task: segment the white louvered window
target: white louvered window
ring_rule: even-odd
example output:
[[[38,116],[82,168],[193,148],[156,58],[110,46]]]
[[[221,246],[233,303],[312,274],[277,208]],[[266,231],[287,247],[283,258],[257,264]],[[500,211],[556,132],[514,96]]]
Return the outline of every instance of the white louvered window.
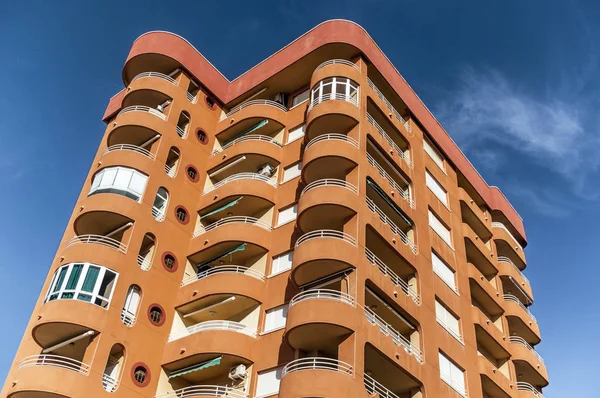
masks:
[[[452,248],[451,234],[449,229],[429,210],[429,224],[432,229]]]
[[[455,291],[457,290],[454,271],[440,258],[432,251],[432,264],[433,270],[449,287]]]
[[[305,125],[303,124],[289,131],[288,136],[287,143],[290,143],[304,136],[305,132]]]
[[[291,165],[285,168],[284,169],[282,182],[280,183],[284,183],[290,180],[299,176],[300,176],[301,172],[302,165],[301,161]]]
[[[441,185],[427,170],[426,172],[426,185],[432,192],[444,205],[448,206],[447,197],[447,193],[445,189]]]
[[[465,380],[464,371],[457,366],[448,358],[443,354],[439,351],[439,359],[440,375],[441,379],[453,388],[457,392],[464,397],[466,397]]]
[[[440,167],[441,170],[445,171],[444,159],[440,153],[433,145],[427,138],[424,138],[423,143],[424,147],[424,151],[429,155],[436,165]]]
[[[293,205],[288,207],[280,210],[278,216],[277,226],[283,225],[296,219],[298,209],[296,204]]]
[[[271,370],[258,373],[257,381],[257,385],[256,389],[255,398],[260,397],[264,397],[277,394],[279,390],[280,381],[282,376],[283,367],[279,367]]]
[[[148,177],[136,170],[124,167],[108,167],[100,171],[94,175],[91,188],[88,196],[99,193],[113,193],[121,195],[140,201],[145,190]]]
[[[445,328],[452,335],[457,339],[462,342],[462,337],[460,332],[459,323],[459,319],[454,316],[442,303],[436,300],[435,304],[436,314],[436,318],[437,322]]]
[[[265,318],[264,332],[268,332],[276,330],[285,327],[287,314],[288,310],[288,304],[286,304],[267,310]]]
[[[271,273],[271,275],[279,274],[280,273],[291,269],[292,265],[293,251],[288,252],[280,255],[273,258]]]

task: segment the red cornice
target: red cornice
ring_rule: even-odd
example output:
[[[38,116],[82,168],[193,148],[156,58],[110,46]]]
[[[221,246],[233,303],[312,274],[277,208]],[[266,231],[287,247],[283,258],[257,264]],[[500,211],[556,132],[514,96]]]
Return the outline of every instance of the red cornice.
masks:
[[[418,120],[449,159],[471,184],[491,209],[502,212],[524,239],[526,238],[522,219],[497,187],[489,186],[474,168],[462,152],[373,40],[362,27],[352,22],[343,20],[333,20],[322,23],[237,78],[230,82],[186,40],[174,34],[166,32],[149,32],[139,37],[134,43],[125,64],[138,55],[150,53],[162,54],[176,60],[198,79],[221,103],[228,103],[318,48],[331,43],[344,43],[355,47],[364,54],[378,70],[406,104],[414,117]],[[110,100],[104,116],[104,121],[120,109],[124,91],[121,91]]]

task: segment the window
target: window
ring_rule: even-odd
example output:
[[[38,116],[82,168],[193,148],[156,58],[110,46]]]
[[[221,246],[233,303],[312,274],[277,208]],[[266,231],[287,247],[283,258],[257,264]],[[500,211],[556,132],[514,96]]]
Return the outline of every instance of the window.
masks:
[[[265,319],[264,332],[267,332],[279,329],[285,327],[287,314],[289,305],[285,304],[280,306],[267,310]]]
[[[165,319],[163,315],[163,311],[161,306],[155,304],[150,307],[148,314],[149,319],[153,324],[157,326],[161,326],[165,321]]]
[[[177,268],[177,261],[174,255],[170,253],[167,253],[163,254],[163,265],[167,271],[172,272],[174,272]]]
[[[208,142],[206,132],[204,132],[204,131],[200,129],[196,131],[196,136],[199,142],[203,144],[205,144]]]
[[[46,296],[44,302],[53,301],[59,299],[74,299],[95,304],[104,308],[108,308],[112,295],[118,274],[104,267],[89,263],[72,263],[60,267],[54,274],[50,287]]]
[[[127,293],[125,301],[123,307],[121,317],[122,321],[126,326],[131,327],[135,324],[137,312],[139,306],[141,294],[141,290],[139,286],[135,285],[131,285]]]
[[[444,171],[445,173],[444,160],[442,156],[438,150],[431,144],[427,138],[424,138],[423,143],[424,147],[424,151],[429,155],[436,165],[440,167],[440,169]]]
[[[451,235],[450,231],[429,209],[429,226],[452,248]]]
[[[465,382],[464,372],[457,366],[448,358],[443,354],[439,351],[439,358],[440,376],[442,380],[448,384],[457,392],[464,397],[466,397]]]
[[[283,225],[296,219],[298,209],[296,204],[293,205],[288,207],[280,210],[279,212],[277,226]]]
[[[199,175],[197,170],[196,168],[192,166],[188,166],[186,169],[186,173],[189,179],[193,182],[197,182],[198,180]]]
[[[301,162],[298,162],[292,165],[291,165],[284,169],[282,183],[284,183],[290,180],[299,176],[300,176],[301,172],[302,165]]]
[[[157,191],[153,205],[152,210],[152,214],[155,219],[160,222],[164,220],[164,218],[168,201],[168,196],[169,198],[168,192],[164,187],[160,187]]]
[[[448,206],[447,199],[447,192],[431,174],[426,170],[426,185],[441,202],[446,206]]]
[[[150,373],[148,370],[146,365],[142,363],[135,363],[133,367],[131,374],[134,384],[140,387],[144,387],[148,385],[150,381]]]
[[[185,225],[189,222],[189,216],[187,210],[181,206],[177,206],[179,207],[176,207],[175,212],[176,217],[179,222]]]
[[[434,253],[432,251],[432,261],[433,271],[451,288],[455,291],[457,291],[457,287],[456,287],[454,271],[443,261]]]
[[[275,369],[258,373],[257,386],[256,390],[255,397],[260,397],[273,395],[278,393],[283,367],[280,367]]]
[[[305,125],[303,124],[289,131],[287,143],[290,143],[304,136],[305,132]]]
[[[140,201],[145,189],[148,177],[134,169],[122,167],[108,167],[103,169],[94,175],[91,188],[88,196],[99,193],[113,193],[121,195]]]
[[[308,89],[307,89],[293,97],[292,102],[292,107],[296,106],[305,101],[309,99],[310,90]]]
[[[291,251],[280,255],[273,258],[271,273],[271,276],[285,271],[291,269],[292,265],[293,251]]]
[[[435,305],[437,322],[443,326],[447,331],[460,341],[462,342],[461,334],[459,328],[459,320],[440,302],[436,299]]]
[[[312,90],[311,100],[312,98],[311,106],[313,106],[327,100],[342,100],[358,104],[358,88],[357,84],[348,78],[340,77],[332,77],[323,80],[316,84]]]

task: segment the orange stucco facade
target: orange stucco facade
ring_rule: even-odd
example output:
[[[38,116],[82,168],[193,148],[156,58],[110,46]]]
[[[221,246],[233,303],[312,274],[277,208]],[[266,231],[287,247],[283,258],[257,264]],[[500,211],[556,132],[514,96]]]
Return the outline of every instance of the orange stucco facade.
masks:
[[[400,398],[467,397],[485,398],[540,397],[549,380],[546,367],[534,347],[541,339],[537,321],[527,308],[534,301],[530,283],[524,275],[526,238],[522,220],[497,187],[489,187],[366,32],[353,22],[336,20],[321,24],[233,81],[226,80],[188,41],[167,32],[151,32],[136,39],[123,68],[124,90],[111,99],[103,118],[108,125],[1,393],[12,398],[132,396],[149,397],[366,397],[375,393]]]

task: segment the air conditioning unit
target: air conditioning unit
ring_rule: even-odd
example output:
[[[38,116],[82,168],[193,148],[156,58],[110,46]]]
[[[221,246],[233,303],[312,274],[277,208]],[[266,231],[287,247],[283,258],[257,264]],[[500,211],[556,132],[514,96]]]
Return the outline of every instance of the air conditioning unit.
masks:
[[[275,172],[275,167],[268,163],[263,165],[258,168],[257,173],[264,176],[269,177],[273,176],[273,175]]]
[[[240,364],[236,366],[231,368],[228,377],[232,380],[242,380],[246,378],[247,372],[246,366],[242,364]]]

